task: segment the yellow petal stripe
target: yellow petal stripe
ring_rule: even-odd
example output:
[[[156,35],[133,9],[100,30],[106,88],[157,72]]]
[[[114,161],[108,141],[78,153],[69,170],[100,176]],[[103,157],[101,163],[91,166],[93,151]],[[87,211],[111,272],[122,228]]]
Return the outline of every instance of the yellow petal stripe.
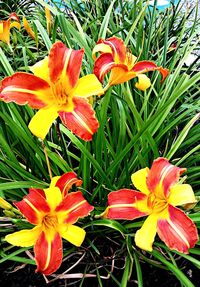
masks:
[[[56,106],[52,106],[52,107],[43,108],[38,111],[31,120],[31,121],[28,126],[32,133],[39,138],[40,138],[43,140],[46,136],[51,126],[54,121],[58,116],[58,109]]]
[[[149,170],[149,168],[144,168],[132,174],[131,178],[132,182],[136,189],[147,195],[150,193],[148,189],[146,181]]]
[[[72,94],[70,93],[72,96],[79,97],[89,97],[93,95],[100,95],[104,93],[104,90],[101,84],[97,78],[94,74],[89,74],[79,79],[77,85],[75,89],[73,89]]]
[[[151,82],[149,78],[145,75],[144,74],[140,74],[140,76],[138,73],[137,78],[138,76],[138,81],[135,85],[135,87],[143,91],[144,91],[150,87],[151,86]]]
[[[49,187],[51,188],[44,189],[45,195],[46,195],[46,199],[52,211],[56,209],[55,208],[59,205],[62,200],[62,195],[60,189],[57,187]]]
[[[32,229],[28,230],[23,230],[16,232],[12,234],[7,235],[5,238],[6,241],[11,244],[16,246],[25,247],[33,246],[36,242],[41,232],[42,231],[41,226],[37,226]]]
[[[168,199],[168,203],[174,206],[186,204],[191,203],[195,203],[196,201],[194,193],[191,186],[188,184],[176,184],[170,188],[170,194]]]
[[[82,243],[85,237],[86,232],[85,231],[85,230],[77,226],[73,225],[66,225],[66,224],[62,226],[62,229],[60,225],[60,229],[59,232],[61,236],[62,237],[68,241],[76,246],[81,246]]]
[[[148,216],[148,217],[145,221],[142,227],[136,232],[135,237],[135,242],[138,247],[144,250],[148,251],[152,251],[152,245],[154,241],[155,235],[156,237],[157,228],[157,224],[158,216],[154,214],[152,214]]]

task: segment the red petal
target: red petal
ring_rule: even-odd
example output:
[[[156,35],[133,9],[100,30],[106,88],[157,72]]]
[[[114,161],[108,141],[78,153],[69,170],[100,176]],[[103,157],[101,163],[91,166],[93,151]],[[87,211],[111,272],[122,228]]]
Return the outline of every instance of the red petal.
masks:
[[[114,61],[118,60],[119,62],[124,63],[124,62],[126,58],[126,47],[122,39],[119,38],[114,36],[114,37],[109,38],[105,40],[103,39],[99,39],[97,43],[98,44],[103,43],[110,46],[112,50],[113,54],[113,59]]]
[[[59,234],[60,233],[55,233],[54,239],[52,241],[48,241],[46,237],[44,232],[42,232],[39,238],[36,243],[35,248],[34,246],[35,258],[37,265],[37,267],[36,272],[40,272],[44,274],[45,275],[49,275],[56,271],[60,266],[62,262],[62,240]]]
[[[162,81],[166,78],[169,72],[168,69],[160,67],[157,66],[154,62],[148,61],[141,61],[137,63],[133,66],[133,67],[131,71],[141,73],[145,73],[145,72],[158,70],[162,75]]]
[[[20,105],[29,104],[30,107],[39,109],[47,105],[47,101],[50,101],[51,99],[50,87],[48,83],[42,79],[34,75],[26,73],[20,72],[8,77],[7,77],[1,81],[0,92],[0,99],[7,103],[11,102],[15,102]]]
[[[198,233],[197,229],[195,225],[190,218],[186,216],[184,212],[179,209],[169,205],[168,210],[170,216],[170,220],[158,220],[158,227],[157,225],[159,237],[160,237],[170,249],[174,249],[180,252],[187,253],[188,253],[188,249],[194,247],[195,244],[198,240]]]
[[[89,204],[84,198],[81,192],[79,191],[77,192],[75,192],[69,193],[57,207],[55,211],[58,212],[62,211],[60,212],[66,211],[65,223],[73,224],[74,223],[80,218],[87,216],[94,208],[94,207]]]
[[[8,19],[12,19],[18,21],[19,21],[19,18],[15,12],[14,12],[10,14]]]
[[[82,184],[82,180],[79,180],[77,177],[76,173],[72,172],[67,172],[59,178],[56,184],[56,185],[61,191],[63,196],[66,196],[68,192],[71,188],[74,183],[77,186],[81,186]]]
[[[73,50],[68,48],[61,42],[56,42],[52,47],[49,54],[49,66],[50,78],[52,82],[56,82],[59,78],[63,72],[63,69],[65,69],[64,73],[67,78],[68,78],[71,88],[74,87],[78,80],[80,73],[84,51],[83,49],[79,50]]]
[[[113,57],[111,54],[101,54],[97,59],[94,64],[94,68],[93,72],[99,80],[101,82],[103,82],[105,75],[112,69],[116,67],[121,67],[125,72],[129,70],[128,69],[126,65],[122,64],[118,64],[114,62]]]
[[[50,208],[41,192],[36,189],[29,189],[29,194],[23,198],[23,200],[19,202],[15,202],[14,204],[26,218],[29,222],[33,224],[37,224],[40,223],[43,217],[43,213],[46,213],[50,211]]]
[[[82,139],[86,141],[88,141],[92,140],[93,135],[97,130],[99,126],[99,124],[95,116],[95,113],[92,107],[87,101],[86,99],[80,98],[74,98],[74,103],[75,107],[73,111],[74,112],[67,112],[61,111],[60,110],[59,115],[64,125],[75,134]]]
[[[135,190],[125,189],[119,189],[121,190],[114,191],[109,193],[108,198],[108,205],[121,204],[132,204],[137,200],[144,200],[146,197],[146,195],[141,192],[133,191]]]
[[[186,171],[186,169],[177,167],[171,164],[170,164],[168,160],[164,158],[159,158],[155,160],[154,161],[150,170],[149,171],[147,178],[147,185],[149,189],[151,192],[155,191],[157,185],[162,184],[165,197],[166,196],[168,196],[170,186],[174,185],[179,179],[180,175],[184,172]]]
[[[106,215],[107,218],[114,219],[120,219],[131,220],[140,217],[145,216],[147,213],[142,212],[134,206],[129,206],[132,205],[137,201],[145,200],[147,198],[145,194],[132,190],[126,189],[122,189],[120,190],[111,192],[108,196],[108,207],[109,205],[108,211]],[[127,205],[128,206],[123,206],[123,205]]]

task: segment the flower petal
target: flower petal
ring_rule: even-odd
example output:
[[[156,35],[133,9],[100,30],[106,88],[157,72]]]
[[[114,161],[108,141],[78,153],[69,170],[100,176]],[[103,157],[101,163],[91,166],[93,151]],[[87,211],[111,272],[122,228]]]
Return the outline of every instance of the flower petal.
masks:
[[[15,205],[26,218],[29,222],[33,224],[37,224],[41,223],[42,219],[44,214],[50,211],[50,208],[45,198],[39,193],[37,189],[32,189],[34,188],[30,189],[29,190],[29,194],[23,198],[23,200],[19,202],[14,202]]]
[[[100,95],[104,93],[104,90],[101,84],[97,78],[94,74],[89,74],[79,79],[75,88],[72,92],[72,96],[77,97],[89,97],[95,95]]]
[[[121,66],[115,67],[111,70],[111,73],[109,79],[109,84],[110,86],[115,85],[126,82],[130,80],[135,77],[136,77],[136,73],[131,71],[128,71],[128,67],[124,65],[121,64]]]
[[[95,208],[89,204],[84,198],[82,194],[82,192],[78,191],[77,192],[73,192],[68,194],[58,206],[57,206],[55,211],[59,214],[57,214],[60,223],[67,223],[71,224],[75,223],[78,219],[86,216]]]
[[[41,108],[46,106],[47,104],[52,102],[53,98],[51,94],[50,86],[47,82],[42,79],[31,74],[26,73],[22,72],[18,72],[11,76],[7,77],[1,81],[0,92],[0,99],[7,103],[11,102],[15,102],[20,105],[28,104],[31,108]]]
[[[31,38],[35,40],[36,38],[36,36],[29,23],[27,19],[23,16],[23,24],[26,31]]]
[[[9,19],[13,19],[11,20],[19,21],[19,18],[15,12],[12,12],[9,16],[8,20]]]
[[[56,42],[52,47],[49,54],[49,66],[50,78],[53,83],[54,83],[59,80],[61,80],[65,86],[67,91],[71,90],[76,84],[78,80],[80,73],[84,51],[83,49],[79,50],[73,50],[68,48],[61,42]]]
[[[130,220],[141,217],[147,215],[149,210],[147,206],[147,198],[145,194],[133,190],[125,189],[121,189],[121,190],[110,192],[108,196],[108,206],[105,213],[104,217],[112,219],[123,219]]]
[[[47,201],[49,206],[52,211],[54,211],[58,205],[62,202],[62,195],[60,189],[57,187],[49,187],[51,188],[44,189],[44,190],[46,197],[46,201]]]
[[[170,188],[169,198],[168,199],[168,203],[174,206],[186,204],[191,203],[195,203],[196,201],[194,193],[192,187],[188,184],[176,184]]]
[[[64,125],[75,134],[82,139],[86,141],[88,141],[92,140],[93,135],[97,130],[99,126],[99,124],[96,118],[95,117],[95,113],[90,104],[85,99],[81,98],[75,98],[74,100],[74,104],[75,106],[73,112],[67,112],[61,111],[60,110],[59,115]]]
[[[15,21],[11,23],[10,24],[10,28],[14,27],[18,29],[19,31],[21,27],[20,23],[19,23]]]
[[[8,19],[4,21],[0,21],[0,40],[8,44],[9,46],[10,42],[10,28],[12,27],[12,23],[10,23],[12,19],[18,21],[19,21],[19,18],[15,12],[14,12],[10,14]],[[18,22],[19,26],[16,28],[19,28],[20,24]],[[14,26],[16,25],[15,23]]]
[[[28,230],[22,230],[5,236],[5,240],[9,243],[15,246],[25,247],[29,247],[35,245],[36,242],[38,238],[42,231],[41,226],[37,226],[32,229]]]
[[[58,116],[58,109],[56,106],[52,106],[50,107],[46,107],[38,111],[31,120],[28,127],[33,134],[39,138],[44,139],[46,136],[51,126],[54,121]]]
[[[141,228],[136,232],[135,237],[135,242],[138,247],[144,250],[148,251],[152,251],[152,245],[154,241],[156,235],[157,229],[157,223],[158,217],[156,214],[152,214],[148,216]]]
[[[147,178],[147,184],[148,188],[151,192],[155,192],[156,188],[163,194],[163,192],[165,196],[168,196],[169,192],[169,188],[173,185],[178,181],[181,174],[186,171],[186,169],[177,167],[171,164],[170,164],[168,160],[164,158],[159,158],[155,160],[154,161],[150,170],[149,171]]]
[[[68,241],[74,245],[80,247],[82,243],[84,240],[86,234],[85,230],[77,226],[69,224],[66,225],[66,224],[61,227],[63,228],[59,230],[61,237]]]
[[[138,74],[137,77],[138,77],[138,81],[135,85],[136,88],[141,90],[144,91],[150,87],[151,86],[151,82],[150,80],[146,75],[142,74]]]
[[[59,178],[55,184],[60,190],[62,194],[63,198],[64,197],[68,194],[68,192],[71,188],[74,183],[77,186],[81,186],[82,184],[82,180],[78,179],[76,173],[72,172],[68,172],[59,177]]]
[[[146,167],[146,168],[141,169],[138,171],[132,174],[131,178],[132,182],[136,189],[147,195],[150,193],[150,192],[147,186],[147,178],[149,170],[150,169]]]
[[[189,253],[188,249],[194,247],[195,244],[198,240],[198,234],[197,229],[195,225],[190,218],[185,215],[184,212],[170,205],[169,205],[168,209],[169,215],[169,219],[165,220],[163,219],[159,219],[158,222],[158,234],[159,236],[165,243],[170,249],[174,249],[180,252],[185,253]]]
[[[42,232],[35,245],[34,250],[35,254],[35,258],[37,265],[37,267],[36,272],[40,272],[45,275],[49,275],[56,271],[60,266],[62,262],[62,240],[59,234],[55,232],[54,236],[51,241],[46,235],[45,232]]]
[[[95,46],[92,52],[92,57],[95,61],[97,57],[96,58],[96,53],[100,53],[99,52],[102,54],[103,53],[107,53],[105,54],[109,53],[112,54],[112,50],[110,46],[103,43],[102,43],[95,45]]]
[[[97,43],[98,44],[104,43],[102,44],[107,45],[111,48],[112,52],[113,59],[115,63],[124,63],[126,59],[126,47],[122,39],[119,38],[114,36],[114,37],[109,38],[105,40],[103,39],[99,39]],[[102,50],[98,52],[100,52],[105,53],[108,49],[109,48],[105,48],[105,45]],[[102,46],[101,47],[102,49]]]
[[[45,57],[43,60],[39,61],[35,64],[33,66],[29,67],[31,71],[32,72],[33,72],[35,76],[39,77],[49,83],[50,83],[49,73],[48,62],[48,57]]]
[[[146,73],[146,72],[158,70],[162,75],[162,81],[164,81],[164,80],[167,76],[169,72],[168,69],[162,67],[158,67],[154,62],[150,61],[141,61],[137,63],[133,66],[132,70],[133,72],[142,73]]]

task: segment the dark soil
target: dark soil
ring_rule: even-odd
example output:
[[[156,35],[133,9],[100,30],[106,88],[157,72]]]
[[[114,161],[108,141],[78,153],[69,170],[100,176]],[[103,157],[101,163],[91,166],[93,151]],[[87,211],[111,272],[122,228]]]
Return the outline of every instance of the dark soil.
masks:
[[[0,286],[2,287],[6,286],[11,287],[47,287],[72,286],[76,287],[80,286],[87,287],[98,287],[100,286],[97,279],[89,278],[85,278],[81,286],[81,279],[59,279],[51,283],[46,283],[44,278],[41,274],[35,273],[35,266],[29,265],[25,265],[10,261],[8,261],[0,265]],[[154,267],[146,263],[141,263],[142,271],[143,273],[144,287],[177,287],[181,286],[178,280],[171,272]],[[179,263],[179,266],[184,273],[193,283],[195,287],[200,287],[200,275],[199,270],[192,265],[188,261],[181,259]],[[137,284],[135,270],[133,270],[132,275],[128,284],[127,287],[131,287],[138,286]],[[101,279],[104,287],[113,287],[118,285],[111,279]],[[114,276],[118,279],[119,283],[121,281],[123,270],[118,269],[113,271]],[[76,269],[74,273],[82,271]],[[64,269],[65,261],[62,266]],[[66,269],[69,267],[68,265]]]

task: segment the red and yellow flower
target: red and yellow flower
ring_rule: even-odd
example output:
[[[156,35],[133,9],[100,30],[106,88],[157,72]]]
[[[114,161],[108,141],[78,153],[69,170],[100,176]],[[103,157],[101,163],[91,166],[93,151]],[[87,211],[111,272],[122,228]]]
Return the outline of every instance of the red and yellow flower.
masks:
[[[133,174],[131,178],[134,186],[142,192],[128,189],[123,189],[111,192],[108,196],[108,206],[104,213],[104,216],[111,219],[118,219],[133,220],[133,219],[148,215],[148,217],[141,228],[136,232],[135,239],[136,245],[142,249],[149,251],[152,251],[152,246],[157,232],[160,238],[170,249],[174,249],[183,253],[188,253],[188,249],[194,246],[198,239],[198,234],[196,226],[188,216],[175,206],[196,202],[194,193],[190,185],[178,183],[179,177],[186,169],[177,167],[169,163],[167,159],[163,158],[159,158],[153,162],[151,169],[147,168],[142,169]]]
[[[15,12],[14,12],[10,14],[7,20],[1,20],[0,23],[0,40],[4,42],[9,45],[10,43],[10,29],[13,27],[17,27],[15,28],[20,29],[19,18]],[[12,21],[10,20],[16,20],[14,21],[10,22]]]
[[[133,78],[137,77],[138,81],[135,86],[139,89],[143,91],[150,87],[151,83],[150,80],[144,73],[157,70],[162,74],[162,82],[168,74],[168,69],[157,66],[154,62],[150,61],[142,61],[136,62],[137,58],[130,52],[127,49],[122,39],[118,38],[114,36],[105,40],[100,38],[93,50],[93,59],[95,60],[94,67],[94,73],[102,83],[105,76],[111,71],[107,87],[118,84],[123,83]],[[100,53],[99,57],[96,58],[96,53]]]
[[[62,238],[63,238],[76,246],[80,246],[85,238],[85,230],[75,225],[78,219],[87,216],[94,208],[84,199],[82,194],[80,191],[68,193],[68,191],[73,184],[81,185],[82,181],[78,179],[75,173],[70,172],[58,177],[53,178],[49,188],[43,190],[31,188],[28,195],[24,197],[22,201],[14,203],[15,205],[31,224],[35,225],[34,229],[22,230],[6,236],[5,240],[11,244],[17,246],[25,247],[34,246],[35,259],[37,264],[37,268],[36,271],[47,275],[51,274],[57,270],[61,264],[62,260]]]
[[[93,134],[98,130],[98,122],[94,114],[94,110],[88,102],[87,98],[93,95],[101,95],[104,91],[101,84],[94,74],[89,74],[80,78],[79,77],[84,51],[83,49],[79,50],[68,49],[62,42],[56,42],[51,49],[48,57],[31,67],[31,70],[34,74],[19,72],[2,80],[0,88],[0,99],[6,102],[15,102],[20,105],[28,104],[31,108],[40,109],[32,119],[29,125],[31,132],[39,138],[44,139],[50,128],[54,120],[59,116],[65,126],[82,139],[87,141],[92,139]]]

